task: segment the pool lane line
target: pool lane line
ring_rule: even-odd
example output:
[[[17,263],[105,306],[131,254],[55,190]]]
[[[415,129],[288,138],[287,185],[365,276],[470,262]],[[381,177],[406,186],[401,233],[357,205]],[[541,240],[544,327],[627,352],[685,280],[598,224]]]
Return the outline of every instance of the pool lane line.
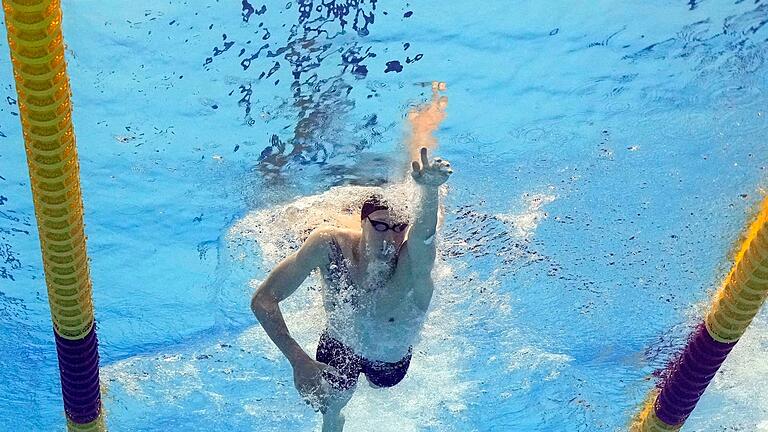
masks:
[[[763,305],[768,295],[768,197],[762,203],[760,212],[747,229],[731,270],[718,291],[707,315],[692,334],[681,356],[670,368],[670,374],[661,384],[659,389],[653,391],[641,411],[635,418],[629,429],[634,432],[658,432],[679,430],[693,410],[713,377]]]
[[[84,432],[106,431],[100,393],[98,345],[92,300],[92,291],[84,230],[82,199],[70,97],[71,93],[64,55],[65,50],[61,27],[62,19],[60,0],[2,0],[22,126],[51,314],[58,357],[63,400],[68,430]]]

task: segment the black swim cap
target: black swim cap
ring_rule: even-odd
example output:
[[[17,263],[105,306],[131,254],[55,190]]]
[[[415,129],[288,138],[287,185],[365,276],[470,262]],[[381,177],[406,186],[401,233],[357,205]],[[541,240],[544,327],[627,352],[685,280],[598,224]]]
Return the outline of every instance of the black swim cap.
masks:
[[[384,203],[379,195],[370,195],[363,204],[361,210],[361,220],[365,219],[372,213],[379,210],[386,210],[390,208]]]

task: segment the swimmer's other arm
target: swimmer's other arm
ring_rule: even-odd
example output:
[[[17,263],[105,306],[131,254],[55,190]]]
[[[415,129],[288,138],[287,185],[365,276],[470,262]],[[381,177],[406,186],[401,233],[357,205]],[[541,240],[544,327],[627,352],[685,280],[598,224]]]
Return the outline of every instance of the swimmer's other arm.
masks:
[[[315,268],[327,264],[327,245],[332,237],[332,230],[321,228],[313,231],[297,252],[287,257],[275,267],[257,289],[251,300],[251,309],[267,334],[294,367],[309,360],[313,360],[290,335],[278,304],[294,293]]]

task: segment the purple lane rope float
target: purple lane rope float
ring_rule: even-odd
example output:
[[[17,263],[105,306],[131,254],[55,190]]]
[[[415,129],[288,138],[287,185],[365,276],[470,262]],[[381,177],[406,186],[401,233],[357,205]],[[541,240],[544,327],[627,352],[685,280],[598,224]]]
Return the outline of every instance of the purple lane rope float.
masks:
[[[765,302],[768,292],[768,198],[763,201],[759,214],[747,229],[745,239],[735,258],[733,267],[719,290],[705,319],[692,335],[680,358],[672,367],[668,377],[657,390],[652,391],[646,404],[630,426],[631,432],[658,432],[679,430],[693,410],[710,382],[730,352]]]
[[[62,392],[68,430],[72,432],[106,431],[101,404],[98,347],[92,301],[92,292],[86,248],[78,162],[71,114],[70,89],[65,63],[60,0],[2,0],[15,81],[36,217],[38,226],[49,302],[59,362]]]

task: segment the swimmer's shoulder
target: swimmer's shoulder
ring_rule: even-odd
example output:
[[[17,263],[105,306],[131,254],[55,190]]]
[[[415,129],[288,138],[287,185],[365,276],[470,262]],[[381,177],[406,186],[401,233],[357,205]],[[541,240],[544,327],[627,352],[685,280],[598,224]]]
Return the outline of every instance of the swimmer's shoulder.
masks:
[[[355,236],[361,235],[352,230],[330,226],[321,225],[313,230],[306,239],[297,253],[300,259],[304,262],[308,262],[313,267],[317,267],[324,268],[330,261],[330,257],[332,249],[334,243],[341,247],[344,255],[354,244]]]
[[[352,241],[357,240],[356,236],[359,236],[359,233],[353,230],[329,225],[320,225],[312,231],[306,241],[307,242],[320,243],[329,243],[333,241],[346,244]]]
[[[344,228],[334,228],[334,239],[340,244],[350,246],[357,243],[359,241],[360,233],[361,232],[350,229]]]
[[[327,256],[331,246],[334,243],[342,247],[342,249],[347,249],[356,243],[359,237],[360,233],[350,229],[341,228],[329,225],[321,225],[314,229],[309,235],[305,241],[301,249],[306,250],[310,254],[317,256]]]
[[[303,263],[311,268],[322,267],[328,264],[328,254],[330,250],[330,246],[336,235],[336,228],[328,226],[319,226],[310,232],[310,233],[304,240],[296,255],[298,262]]]

